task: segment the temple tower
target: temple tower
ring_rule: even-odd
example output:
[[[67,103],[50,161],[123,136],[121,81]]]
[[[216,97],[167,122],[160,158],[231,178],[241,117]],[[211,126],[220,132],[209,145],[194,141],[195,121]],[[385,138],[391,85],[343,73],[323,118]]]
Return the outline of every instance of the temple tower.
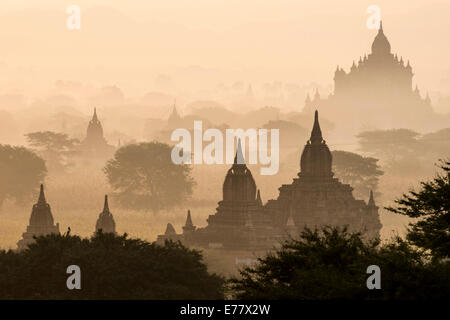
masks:
[[[193,224],[192,222],[190,210],[188,210],[187,215],[186,221],[184,226],[183,227],[183,234],[194,232],[196,228]]]
[[[247,212],[249,208],[258,207],[258,201],[256,197],[256,184],[251,172],[246,165],[241,147],[241,143],[239,139],[233,166],[227,172],[223,185],[223,200],[219,202],[219,206],[215,215],[209,217],[208,221],[212,225],[216,224],[225,225],[244,226],[247,219]]]
[[[41,184],[39,197],[37,203],[33,205],[31,215],[27,229],[23,234],[23,238],[17,243],[19,251],[20,250],[26,249],[29,244],[35,241],[33,237],[41,236],[51,234],[59,234],[59,223],[54,224],[54,220],[52,214],[50,206],[46,201],[43,184]]]
[[[328,147],[322,137],[322,134],[318,118],[318,112],[316,109],[315,114],[314,123],[310,138],[304,148],[300,161],[301,173],[298,175],[311,178],[329,178],[333,175],[331,170],[332,164],[332,156]]]
[[[174,102],[172,112],[169,116],[168,120],[167,121],[169,127],[175,127],[179,126],[181,121],[181,117],[178,112],[176,106],[176,102]]]
[[[95,107],[94,109],[94,113],[92,118],[89,123],[85,140],[85,143],[92,145],[106,144],[106,140],[104,138],[102,125],[97,116],[96,109]]]
[[[99,215],[98,220],[97,220],[95,229],[97,233],[100,229],[103,233],[116,233],[115,226],[115,222],[111,212],[110,213],[108,202],[108,197],[109,196],[105,195],[104,206],[103,210]]]
[[[94,108],[94,112],[91,120],[90,120],[88,125],[85,139],[81,142],[80,147],[81,154],[86,158],[93,159],[100,159],[109,158],[114,153],[115,147],[108,144],[104,136],[102,124],[99,120],[97,115],[96,108]]]
[[[383,25],[382,22],[371,45],[370,53],[353,61],[348,73],[338,66],[334,73],[334,92],[327,97],[322,97],[316,92],[313,100],[307,99],[304,106],[304,112],[309,113],[318,108],[329,119],[345,119],[345,125],[334,131],[347,139],[351,139],[365,127],[372,126],[382,129],[387,129],[406,126],[418,130],[428,130],[435,127],[440,120],[432,109],[430,100],[425,97],[421,97],[418,91],[413,89],[413,78],[414,74],[409,60],[403,58],[399,55],[392,53],[391,45],[384,32]]]
[[[362,200],[356,200],[351,193],[353,189],[350,185],[341,183],[338,179],[333,177],[332,166],[332,155],[322,136],[317,110],[315,112],[314,123],[310,138],[305,145],[300,162],[300,170],[298,178],[294,178],[292,184],[281,186],[278,199],[269,201],[264,208],[277,218],[275,222],[280,228],[287,229],[288,225],[290,233],[294,232],[294,226],[299,233],[305,226],[312,228],[326,225],[339,226],[349,225],[350,230],[366,232],[368,237],[378,237],[381,226],[378,214],[378,208],[374,205],[373,198],[367,204]]]

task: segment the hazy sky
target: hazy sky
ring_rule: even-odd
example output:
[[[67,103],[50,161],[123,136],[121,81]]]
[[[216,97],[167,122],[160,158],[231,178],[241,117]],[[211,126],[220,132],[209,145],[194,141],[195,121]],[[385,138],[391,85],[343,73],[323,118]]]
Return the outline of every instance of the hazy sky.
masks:
[[[318,82],[324,85],[331,85],[334,70],[338,64],[348,70],[353,60],[370,51],[370,45],[377,31],[366,28],[367,6],[375,4],[381,8],[384,28],[394,52],[411,61],[415,74],[414,81],[424,90],[450,92],[450,42],[447,35],[450,30],[450,1],[410,0],[380,0],[376,1],[354,0],[175,0],[156,1],[150,0],[134,1],[112,0],[2,0],[0,7],[0,85],[0,92],[19,91],[23,88],[42,90],[57,79],[74,80],[96,84],[116,84],[135,95],[150,90],[156,76],[161,73],[180,78],[196,73],[196,80],[211,84],[235,81],[263,82],[276,80],[303,84]],[[71,3],[81,7],[81,30],[69,31],[66,26],[66,9]]]

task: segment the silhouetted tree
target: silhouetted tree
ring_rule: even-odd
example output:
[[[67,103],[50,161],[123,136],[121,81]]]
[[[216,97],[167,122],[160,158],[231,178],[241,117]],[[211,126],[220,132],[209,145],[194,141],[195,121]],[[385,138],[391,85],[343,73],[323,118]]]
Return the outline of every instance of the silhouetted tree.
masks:
[[[258,260],[257,265],[240,270],[241,278],[231,280],[231,287],[239,299],[327,299],[421,299],[446,298],[450,293],[450,262],[426,262],[421,253],[399,238],[388,244],[381,245],[378,241],[364,242],[359,233],[348,233],[346,228],[324,227],[321,231],[306,229],[301,233],[299,240],[293,239],[286,241],[280,249]],[[378,265],[381,270],[381,290],[369,290],[366,283],[368,276],[367,267],[371,265]]]
[[[0,251],[0,299],[223,299],[223,279],[215,274],[209,274],[199,252],[185,247],[178,243],[168,242],[163,246],[137,239],[128,239],[126,234],[122,236],[99,232],[89,239],[83,239],[77,236],[65,235],[51,235],[40,237],[25,250],[20,252]],[[65,272],[70,265],[78,265],[81,271],[81,290],[69,290],[66,285],[67,278],[71,275]]]
[[[411,223],[407,235],[407,239],[417,246],[429,250],[435,259],[446,258],[450,258],[450,161],[442,161],[440,167],[444,173],[438,174],[432,181],[421,182],[421,191],[411,191],[407,194],[403,194],[402,198],[395,201],[398,206],[385,208],[390,211],[399,214],[406,215],[413,218],[419,218],[419,221]]]
[[[138,209],[151,209],[154,211],[175,206],[183,202],[187,197],[191,195],[194,181],[191,175],[191,168],[187,165],[178,165],[173,163],[171,159],[171,152],[172,148],[169,145],[157,142],[152,142],[148,143],[132,144],[123,147],[116,151],[114,158],[108,161],[104,169],[107,178],[121,204],[126,207]]]
[[[419,140],[420,133],[407,129],[392,129],[390,130],[384,130],[368,131],[360,133],[357,137],[359,139],[360,151],[368,153],[384,161],[389,169],[400,171],[416,171],[421,168],[422,165],[419,158],[422,155],[423,145]]]
[[[379,178],[384,172],[380,170],[380,166],[377,164],[378,159],[370,157],[364,157],[355,153],[343,151],[332,151],[333,161],[333,171],[335,174],[342,182],[350,184],[354,188],[355,196],[358,198],[364,198],[368,197],[370,190],[376,191],[378,186]]]
[[[47,172],[45,162],[44,160],[27,148],[7,145],[0,145],[0,206],[5,199],[9,198],[21,203],[34,197],[38,190],[40,184],[44,179]]]
[[[29,133],[25,135],[30,146],[40,155],[44,158],[50,171],[62,171],[66,169],[71,165],[70,158],[75,152],[75,147],[79,140],[69,138],[67,134],[48,131],[43,132],[37,132]]]

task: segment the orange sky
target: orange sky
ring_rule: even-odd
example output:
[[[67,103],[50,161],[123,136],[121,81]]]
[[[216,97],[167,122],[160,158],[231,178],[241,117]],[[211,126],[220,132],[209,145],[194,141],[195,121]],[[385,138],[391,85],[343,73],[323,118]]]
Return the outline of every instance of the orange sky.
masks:
[[[61,0],[4,0],[0,6],[0,93],[24,90],[43,91],[58,79],[72,80],[103,85],[116,84],[132,95],[151,90],[156,76],[161,73],[180,78],[180,86],[201,87],[208,84],[237,81],[262,83],[275,80],[303,84],[318,82],[325,86],[332,84],[333,73],[338,63],[348,70],[353,60],[368,52],[376,31],[366,28],[367,6],[374,4],[379,5],[382,11],[385,33],[390,41],[393,51],[411,61],[415,74],[414,80],[422,90],[450,92],[450,44],[447,33],[450,29],[450,1],[419,0],[415,1],[315,0],[168,0],[164,1],[82,0],[65,1]],[[71,4],[79,5],[82,11],[81,31],[69,31],[66,27],[66,7]],[[196,75],[189,81],[193,71]]]

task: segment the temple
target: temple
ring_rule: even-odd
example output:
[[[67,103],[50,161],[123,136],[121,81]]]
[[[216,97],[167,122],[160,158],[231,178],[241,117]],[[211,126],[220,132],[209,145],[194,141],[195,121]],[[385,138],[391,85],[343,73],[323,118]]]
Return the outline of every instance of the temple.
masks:
[[[383,126],[383,129],[398,127],[425,129],[429,127],[437,118],[432,109],[428,92],[424,97],[420,92],[417,86],[413,90],[413,72],[410,62],[392,53],[390,43],[384,33],[382,22],[371,47],[371,53],[365,55],[356,62],[354,61],[348,73],[338,66],[334,75],[334,92],[327,97],[322,97],[317,89],[312,99],[307,95],[304,108],[305,112],[310,113],[317,108],[329,119],[341,119],[346,116],[346,128],[358,131],[365,127],[376,127]]]
[[[300,233],[306,227],[314,228],[326,225],[347,226],[353,231],[362,231],[367,238],[378,238],[381,227],[377,208],[371,192],[367,205],[363,200],[357,200],[352,196],[352,186],[340,182],[332,175],[332,155],[322,135],[317,111],[316,111],[311,135],[304,148],[300,161],[300,171],[291,184],[280,186],[278,199],[270,200],[264,205],[254,179],[244,160],[240,142],[238,144],[234,163],[227,173],[223,185],[223,198],[218,204],[215,214],[209,216],[206,228],[197,228],[193,225],[190,210],[182,234],[177,234],[172,225],[168,226],[165,234],[159,236],[157,241],[161,243],[166,240],[179,240],[189,246],[196,246],[234,250],[269,250],[279,245],[282,240]]]
[[[332,155],[322,135],[317,112],[316,110],[314,123],[310,138],[305,145],[300,161],[300,172],[290,185],[281,185],[279,196],[276,200],[269,200],[265,207],[275,219],[274,224],[281,227],[292,223],[296,226],[298,231],[306,226],[312,228],[325,225],[340,226],[348,226],[351,231],[362,231],[367,238],[378,238],[381,227],[378,213],[378,209],[375,205],[372,192],[367,205],[363,200],[356,200],[351,193],[353,189],[350,185],[341,183],[338,179],[333,177],[332,166]]]
[[[97,116],[96,108],[94,108],[93,116],[88,125],[87,131],[85,139],[81,142],[81,150],[82,154],[86,157],[101,158],[107,158],[111,156],[115,149],[113,146],[109,145],[104,137],[103,133],[103,129],[102,125]]]
[[[111,212],[110,213],[108,202],[108,197],[109,196],[105,195],[104,206],[103,210],[99,215],[98,219],[96,223],[95,231],[97,232],[101,231],[103,233],[112,233],[116,234],[116,230],[115,227],[116,227],[114,219]]]
[[[50,234],[59,234],[59,223],[54,224],[54,221],[50,206],[46,201],[43,185],[41,183],[39,197],[37,203],[33,205],[31,215],[27,229],[23,234],[22,239],[18,241],[17,245],[19,250],[27,249],[28,245],[34,242],[34,237],[47,235]]]
[[[174,103],[172,111],[168,118],[167,123],[169,127],[176,127],[180,125],[181,117],[178,112],[176,107],[176,103]]]

